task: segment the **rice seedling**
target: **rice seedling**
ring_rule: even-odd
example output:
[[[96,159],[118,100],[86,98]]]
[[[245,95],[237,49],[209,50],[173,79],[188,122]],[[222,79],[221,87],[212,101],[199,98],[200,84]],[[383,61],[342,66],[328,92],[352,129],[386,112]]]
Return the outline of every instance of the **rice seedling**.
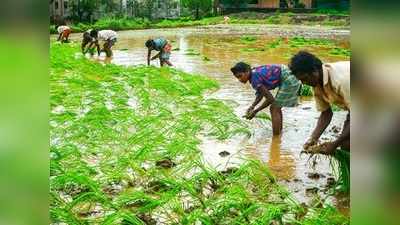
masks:
[[[203,94],[207,91],[218,89],[218,82],[200,75],[188,74],[175,69],[138,66],[139,67],[123,67],[110,64],[102,65],[76,55],[79,50],[79,45],[61,45],[51,44],[50,51],[50,128],[50,200],[50,223],[83,224],[229,224],[268,224],[274,221],[281,221],[287,212],[296,213],[300,209],[297,203],[285,189],[277,183],[267,167],[258,161],[244,159],[243,163],[235,167],[219,171],[204,162],[199,146],[201,135],[221,140],[243,135],[250,135],[246,123],[236,116],[232,108],[221,101],[214,99],[204,99]],[[341,218],[335,209],[324,208],[316,210],[314,215],[293,220],[296,224],[310,223],[315,220],[334,221],[324,224],[344,224],[347,218]]]
[[[257,37],[250,35],[243,35],[245,36],[241,36],[240,39],[241,43],[246,44],[251,44],[257,41]]]
[[[283,38],[278,38],[269,43],[264,47],[267,49],[274,49],[279,47],[283,42]]]
[[[350,49],[347,49],[339,47],[336,47],[332,49],[329,52],[330,55],[338,56],[342,56],[349,57],[351,56],[351,52]]]
[[[328,154],[320,151],[323,144],[320,145],[312,146],[308,149],[303,152],[310,154],[309,160],[314,161],[318,160],[322,156],[327,157],[330,161],[331,168],[334,172],[338,180],[334,188],[338,187],[339,191],[349,193],[350,189],[350,153],[348,150],[338,149],[332,154]]]
[[[289,47],[294,48],[296,48],[308,46],[317,46],[330,47],[335,46],[335,42],[334,42],[331,40],[325,39],[307,38],[300,36],[296,36],[292,38],[290,38],[288,39],[288,43]]]
[[[211,61],[211,59],[206,56],[204,56],[203,59],[203,61]]]
[[[303,96],[313,96],[313,91],[311,86],[305,85],[301,85],[301,87],[299,91],[300,91],[300,94],[298,95]]]
[[[335,112],[339,111],[343,111],[343,109],[338,106],[334,104],[332,104],[331,107],[332,111]]]

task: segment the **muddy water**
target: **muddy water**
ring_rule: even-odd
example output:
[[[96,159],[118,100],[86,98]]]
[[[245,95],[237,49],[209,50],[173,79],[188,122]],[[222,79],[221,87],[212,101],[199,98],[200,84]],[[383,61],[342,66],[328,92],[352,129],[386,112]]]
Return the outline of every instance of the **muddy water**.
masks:
[[[289,56],[300,49],[279,48],[271,50],[249,52],[249,49],[259,48],[270,42],[277,36],[286,37],[298,35],[316,37],[326,37],[336,40],[340,46],[348,47],[349,32],[344,30],[331,30],[319,28],[272,27],[250,26],[246,27],[228,26],[216,26],[212,27],[154,30],[132,31],[119,32],[119,39],[114,49],[114,58],[105,60],[104,56],[93,59],[127,66],[145,64],[147,51],[144,47],[144,42],[150,37],[164,36],[173,42],[173,50],[171,60],[175,67],[190,73],[201,73],[219,81],[221,87],[217,92],[206,95],[210,98],[217,98],[224,101],[233,106],[236,114],[242,116],[255,97],[254,93],[249,84],[244,85],[238,82],[231,74],[229,68],[238,61],[244,61],[249,63],[253,66],[267,64],[287,64]],[[313,201],[315,195],[308,193],[308,189],[317,187],[319,196],[326,197],[324,190],[328,178],[334,176],[329,165],[329,161],[324,159],[318,161],[312,167],[306,155],[301,155],[302,146],[311,133],[317,121],[319,114],[316,109],[312,98],[301,98],[299,106],[294,108],[283,108],[283,133],[281,137],[272,137],[271,122],[260,119],[254,119],[248,122],[253,134],[251,138],[237,137],[228,141],[221,142],[208,138],[202,137],[203,143],[200,147],[203,151],[205,160],[212,165],[220,169],[233,166],[241,162],[242,157],[251,157],[260,159],[268,165],[280,182],[289,188],[289,189],[299,201],[309,203]],[[331,140],[339,134],[333,131],[335,127],[342,127],[346,112],[335,112],[332,123],[321,138],[323,140]],[[328,56],[326,47],[313,47],[307,49],[318,55],[325,61],[333,61],[344,60],[340,57]],[[348,214],[349,203],[346,198],[338,197],[330,199],[344,214]],[[240,41],[240,36],[250,34],[254,35],[259,39],[253,43],[244,43]],[[223,157],[218,154],[223,151],[227,151],[231,155]],[[317,179],[312,177],[309,173],[318,173],[321,177]],[[81,35],[75,34],[71,39],[79,41]],[[155,60],[152,65],[158,66],[159,62]],[[269,113],[266,108],[265,112]]]

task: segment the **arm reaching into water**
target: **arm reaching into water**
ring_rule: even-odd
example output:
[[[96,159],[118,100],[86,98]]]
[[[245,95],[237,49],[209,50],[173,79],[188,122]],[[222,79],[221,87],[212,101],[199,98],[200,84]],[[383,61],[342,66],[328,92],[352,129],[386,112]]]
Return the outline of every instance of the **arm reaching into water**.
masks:
[[[151,57],[151,60],[155,60],[155,59],[159,58],[160,54],[160,52],[155,55],[156,56]]]
[[[321,144],[321,150],[320,148],[321,153],[329,155],[334,154],[335,150],[339,147],[343,147],[347,150],[349,150],[350,146],[349,147],[350,135],[350,114],[348,114],[346,119],[344,123],[343,129],[341,135],[334,141]]]
[[[253,111],[255,107],[259,104],[263,97],[264,96],[260,94],[258,95],[257,95],[252,105],[247,109],[246,114],[246,115]]]
[[[256,98],[256,100],[251,107],[256,103],[256,105],[260,102],[263,97],[265,98],[265,101],[256,109],[251,110],[246,116],[247,119],[251,119],[254,118],[257,113],[272,104],[275,100],[273,96],[268,89],[264,86],[260,86],[258,89],[258,90],[260,94],[259,96],[261,96],[260,99]],[[257,101],[258,99],[258,103]]]
[[[317,144],[318,140],[327,127],[330,123],[333,116],[333,113],[330,106],[329,108],[321,113],[316,126],[310,138],[304,145],[304,149],[306,149],[313,145]]]

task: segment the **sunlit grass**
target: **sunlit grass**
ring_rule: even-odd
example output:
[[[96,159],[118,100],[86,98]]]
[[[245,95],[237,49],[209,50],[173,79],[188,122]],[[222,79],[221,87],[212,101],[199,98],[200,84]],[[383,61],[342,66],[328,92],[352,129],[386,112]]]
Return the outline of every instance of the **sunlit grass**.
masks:
[[[224,171],[219,171],[206,164],[198,147],[200,143],[199,135],[222,140],[250,134],[247,126],[233,113],[233,109],[219,100],[203,98],[204,92],[218,89],[218,83],[203,76],[190,74],[172,68],[140,67],[124,67],[111,64],[103,65],[85,58],[79,52],[79,46],[71,45],[51,44],[50,51],[50,146],[50,218],[53,223],[82,224],[149,224],[159,221],[170,224],[269,224],[274,221],[282,221],[285,213],[296,213],[299,208],[288,192],[278,184],[266,166],[258,161],[245,160],[241,166]],[[316,214],[288,221],[299,224],[326,216],[326,221],[333,216],[339,218],[330,224],[343,224],[348,222],[334,208],[317,209]]]

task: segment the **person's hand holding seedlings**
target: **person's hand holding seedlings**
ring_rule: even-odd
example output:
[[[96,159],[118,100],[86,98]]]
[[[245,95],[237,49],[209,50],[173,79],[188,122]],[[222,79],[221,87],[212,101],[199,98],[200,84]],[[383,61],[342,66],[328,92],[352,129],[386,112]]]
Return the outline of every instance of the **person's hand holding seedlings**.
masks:
[[[238,81],[244,84],[250,82],[251,86],[256,92],[256,97],[252,105],[247,110],[244,118],[251,120],[256,116],[258,112],[270,106],[270,111],[271,115],[273,135],[280,135],[282,130],[282,114],[281,107],[295,107],[298,103],[298,98],[297,93],[300,87],[300,83],[285,65],[265,65],[252,68],[249,64],[242,62],[238,62],[231,69],[231,71]],[[271,94],[270,90],[276,89],[274,88],[279,88],[275,97]],[[265,98],[264,102],[257,108],[255,107]]]

